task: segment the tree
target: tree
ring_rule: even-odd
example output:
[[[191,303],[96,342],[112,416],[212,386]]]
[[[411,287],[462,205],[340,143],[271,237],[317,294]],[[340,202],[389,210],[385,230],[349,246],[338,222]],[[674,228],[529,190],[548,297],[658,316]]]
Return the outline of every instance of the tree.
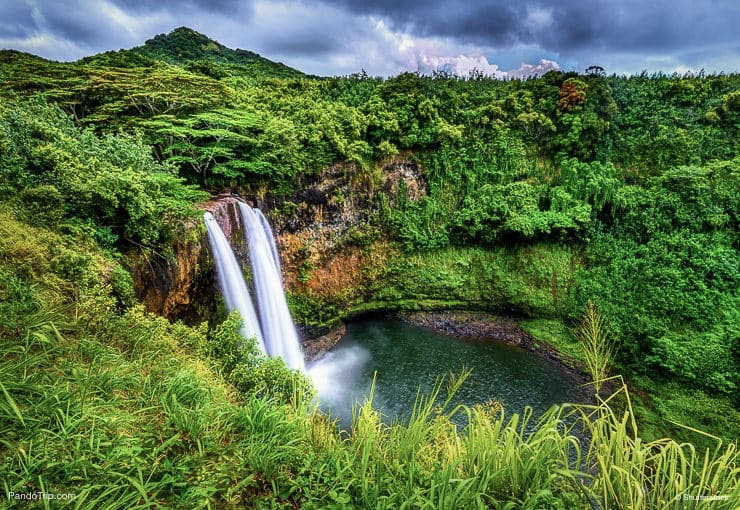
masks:
[[[573,110],[584,103],[586,100],[586,93],[588,89],[588,85],[584,82],[575,78],[568,78],[563,84],[560,89],[559,99],[557,105],[560,111],[567,112]]]

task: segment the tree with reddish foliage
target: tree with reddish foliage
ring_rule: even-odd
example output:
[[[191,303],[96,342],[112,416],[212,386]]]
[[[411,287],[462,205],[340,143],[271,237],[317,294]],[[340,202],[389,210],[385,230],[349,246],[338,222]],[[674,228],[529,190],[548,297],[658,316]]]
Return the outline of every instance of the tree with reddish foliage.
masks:
[[[560,96],[557,104],[559,109],[562,111],[569,111],[585,102],[588,85],[582,81],[574,78],[568,78],[563,84],[560,90]]]

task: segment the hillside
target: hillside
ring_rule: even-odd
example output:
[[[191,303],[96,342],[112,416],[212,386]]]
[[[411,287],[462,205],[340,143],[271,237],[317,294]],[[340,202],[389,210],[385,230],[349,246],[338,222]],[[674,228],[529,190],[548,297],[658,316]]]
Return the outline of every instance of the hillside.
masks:
[[[88,82],[96,71],[103,68],[118,69],[125,73],[134,69],[175,67],[196,75],[216,79],[235,77],[248,80],[261,80],[267,78],[278,78],[291,79],[309,77],[300,71],[270,60],[250,51],[238,49],[233,50],[193,30],[181,27],[167,34],[160,34],[137,47],[106,52],[83,58],[76,62],[56,62],[47,60],[31,54],[12,50],[0,50],[0,63],[3,67],[3,78],[0,87],[7,89],[22,89],[27,91],[71,88],[79,84],[80,75]],[[63,81],[59,83],[50,82],[55,78]]]
[[[164,507],[397,508],[403,504],[427,508],[674,508],[683,494],[717,497],[716,508],[729,508],[739,497],[737,439],[740,434],[740,74],[611,76],[557,71],[526,81],[405,74],[385,79],[361,75],[315,80],[246,51],[229,49],[189,29],[179,29],[137,47],[61,64],[11,50],[0,53],[0,467],[4,492],[79,491],[78,508]],[[206,247],[201,206],[220,193],[236,193],[262,208],[276,230],[291,313],[304,331],[322,332],[363,313],[450,310],[505,313],[532,334],[532,347],[585,360],[583,344],[572,334],[593,323],[608,333],[602,358],[612,379],[595,407],[554,409],[533,434],[498,401],[464,410],[470,422],[464,429],[452,425],[446,407],[426,399],[411,423],[388,425],[368,403],[345,434],[313,407],[310,381],[238,338],[238,317],[228,316],[216,288],[212,260],[186,258],[193,245]],[[144,309],[145,285],[178,292],[186,309],[162,318]],[[169,286],[177,270],[200,285],[200,295]],[[436,390],[453,393],[462,379]],[[588,431],[587,442],[568,423]]]
[[[132,48],[131,52],[149,56],[155,59],[175,64],[182,65],[190,61],[199,60],[206,60],[218,63],[225,63],[248,64],[263,57],[251,51],[230,49],[206,36],[186,27],[180,27],[167,34],[160,34],[146,41],[143,45]]]
[[[287,78],[296,78],[305,77],[304,73],[278,62],[274,62],[251,51],[239,49],[231,49],[187,27],[180,27],[167,34],[160,34],[148,40],[142,45],[129,49],[131,53],[141,55],[160,61],[181,66],[190,66],[195,68],[199,65],[207,69],[205,62],[224,64],[233,72],[239,72],[246,75],[253,73],[268,76]]]

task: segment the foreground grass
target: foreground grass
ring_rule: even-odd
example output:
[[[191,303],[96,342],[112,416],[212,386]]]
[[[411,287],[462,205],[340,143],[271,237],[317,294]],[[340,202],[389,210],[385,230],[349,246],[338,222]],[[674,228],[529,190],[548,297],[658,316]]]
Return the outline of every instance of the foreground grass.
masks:
[[[224,363],[197,350],[201,332],[151,317],[135,309],[113,320],[95,337],[79,325],[63,323],[64,311],[40,308],[27,316],[16,336],[4,338],[0,355],[0,474],[4,493],[76,493],[74,501],[38,501],[39,508],[228,508],[233,507],[308,508],[708,508],[706,501],[684,500],[684,495],[714,497],[711,508],[732,508],[739,497],[736,444],[722,444],[705,451],[667,439],[645,443],[639,437],[628,405],[624,414],[612,411],[617,398],[630,402],[624,388],[598,406],[553,408],[530,434],[524,431],[530,414],[508,416],[496,405],[452,409],[443,401],[455,392],[465,377],[439,384],[433,395],[420,399],[408,425],[386,425],[369,401],[357,410],[351,433],[341,437],[327,419],[308,406],[309,397],[241,391],[229,383]],[[455,412],[467,413],[469,426],[459,431],[448,419]]]

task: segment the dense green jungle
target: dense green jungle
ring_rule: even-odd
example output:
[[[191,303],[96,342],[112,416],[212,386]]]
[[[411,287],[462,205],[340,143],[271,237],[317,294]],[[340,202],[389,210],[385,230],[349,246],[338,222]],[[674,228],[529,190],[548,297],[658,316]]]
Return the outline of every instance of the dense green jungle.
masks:
[[[740,74],[611,76],[598,66],[580,73],[553,71],[533,80],[498,80],[474,73],[467,77],[407,73],[386,79],[360,74],[331,78],[310,76],[247,51],[232,50],[184,27],[138,47],[61,63],[10,50],[0,51],[0,449],[1,508],[22,505],[9,494],[75,493],[75,499],[31,501],[38,508],[525,508],[534,509],[735,508],[740,499],[737,440],[740,435],[740,278],[738,224],[740,205]],[[538,345],[554,347],[567,362],[593,374],[595,404],[552,408],[529,433],[527,414],[513,415],[496,403],[461,409],[448,404],[466,374],[452,374],[419,400],[408,423],[387,424],[369,402],[356,410],[351,429],[343,433],[315,407],[310,380],[238,338],[239,315],[178,319],[149,312],[137,297],[132,261],[173,261],[175,246],[203,242],[200,205],[225,189],[260,203],[271,221],[282,226],[290,308],[298,324],[316,332],[365,313],[422,310],[471,310],[514,315]],[[350,217],[325,245],[291,234],[290,224],[317,229],[344,212]],[[468,415],[464,428],[449,421],[455,412]],[[338,184],[321,188],[329,173]]]

